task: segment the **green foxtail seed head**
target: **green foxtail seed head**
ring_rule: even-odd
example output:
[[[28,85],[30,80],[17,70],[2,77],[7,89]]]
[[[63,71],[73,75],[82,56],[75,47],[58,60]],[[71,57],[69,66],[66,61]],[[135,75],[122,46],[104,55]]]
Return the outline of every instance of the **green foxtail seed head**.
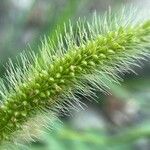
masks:
[[[73,29],[71,24],[64,27],[66,32],[64,38],[62,35],[58,36],[58,44],[54,46],[53,42],[46,38],[43,40],[42,47],[38,56],[31,51],[30,55],[25,53],[21,54],[22,63],[15,68],[11,60],[9,64],[10,68],[5,79],[1,81],[1,88],[0,92],[1,96],[0,115],[0,142],[14,140],[13,137],[24,129],[24,124],[39,114],[46,114],[49,112],[54,112],[60,109],[65,111],[66,107],[73,106],[73,101],[80,104],[78,97],[78,94],[83,95],[88,95],[93,97],[94,91],[98,89],[106,93],[109,88],[106,81],[111,82],[118,82],[119,78],[119,73],[123,73],[126,71],[132,71],[131,65],[135,65],[137,64],[136,60],[144,59],[149,56],[150,40],[150,21],[146,20],[136,20],[136,17],[132,18],[128,13],[128,16],[124,15],[126,10],[124,10],[115,15],[108,13],[101,17],[94,15],[92,22],[85,21],[85,22],[77,21],[77,29]],[[33,124],[28,124],[30,128]],[[6,82],[9,87],[5,86]],[[35,124],[39,125],[36,121]],[[22,68],[18,66],[22,66]]]

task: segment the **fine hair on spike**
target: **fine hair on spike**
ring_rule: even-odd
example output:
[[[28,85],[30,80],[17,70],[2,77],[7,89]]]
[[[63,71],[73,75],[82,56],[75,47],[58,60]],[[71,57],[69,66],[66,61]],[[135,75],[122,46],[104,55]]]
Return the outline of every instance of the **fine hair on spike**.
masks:
[[[150,55],[150,18],[145,19],[146,17],[142,20],[135,9],[123,8],[119,11],[114,13],[110,10],[103,15],[99,16],[95,12],[90,22],[85,19],[79,19],[75,26],[72,25],[70,20],[68,24],[64,25],[64,35],[57,35],[57,45],[53,41],[46,37],[45,36],[41,43],[41,47],[38,54],[31,51],[21,53],[17,64],[15,64],[10,60],[7,66],[7,73],[4,79],[0,80],[0,130],[0,143],[12,141],[14,142],[23,139],[26,141],[33,141],[38,138],[36,134],[32,133],[31,129],[36,128],[41,131],[41,127],[48,127],[47,122],[50,122],[52,117],[56,119],[60,111],[63,114],[68,114],[72,109],[78,110],[84,107],[84,104],[80,101],[82,97],[88,98],[94,100],[96,96],[96,91],[100,91],[106,94],[110,94],[110,84],[119,84],[122,80],[121,75],[127,72],[135,72],[133,66],[141,66],[140,61],[146,60]],[[41,120],[40,124],[37,122]]]

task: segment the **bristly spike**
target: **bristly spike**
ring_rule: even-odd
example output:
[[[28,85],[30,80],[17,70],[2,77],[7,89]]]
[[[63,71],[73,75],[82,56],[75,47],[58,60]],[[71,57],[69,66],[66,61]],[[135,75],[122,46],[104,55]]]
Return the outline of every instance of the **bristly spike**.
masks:
[[[119,75],[129,71],[135,72],[133,71],[132,66],[139,66],[138,61],[143,60],[150,56],[150,21],[145,19],[142,21],[136,14],[132,14],[133,10],[129,10],[130,14],[126,14],[127,12],[124,8],[121,12],[114,14],[110,11],[106,13],[102,17],[95,14],[91,22],[88,22],[84,19],[83,21],[79,20],[76,25],[76,30],[69,20],[69,24],[64,25],[64,36],[56,34],[58,40],[56,44],[48,38],[44,38],[39,54],[29,53],[22,53],[20,57],[22,63],[13,65],[12,61],[9,61],[9,67],[7,71],[7,74],[4,80],[0,81],[0,95],[1,99],[0,104],[0,143],[4,141],[13,140],[23,132],[28,134],[29,132],[24,130],[31,125],[31,120],[37,119],[37,116],[41,116],[43,127],[48,119],[48,111],[52,115],[61,109],[65,113],[70,110],[67,107],[76,108],[75,102],[80,105],[79,99],[80,101],[79,95],[85,97],[89,96],[93,100],[97,89],[109,95],[110,83],[119,83],[122,79]],[[33,121],[32,123],[37,127],[38,123]],[[34,136],[29,134],[28,137],[32,138]]]

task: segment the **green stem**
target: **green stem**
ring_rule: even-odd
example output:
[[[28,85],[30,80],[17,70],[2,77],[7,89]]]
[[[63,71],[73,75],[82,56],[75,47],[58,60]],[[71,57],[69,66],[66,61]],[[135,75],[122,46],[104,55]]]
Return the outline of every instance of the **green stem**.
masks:
[[[103,136],[105,135],[100,136],[93,134],[87,133],[83,134],[85,133],[79,134],[81,133],[75,132],[67,129],[63,129],[62,128],[61,133],[58,134],[61,139],[73,140],[74,141],[76,140],[82,142],[86,142],[101,145],[112,146],[117,145],[130,143],[135,141],[141,138],[145,138],[145,137],[149,138],[150,136],[150,128],[148,126],[142,125],[143,126],[139,126],[132,128],[131,128],[126,131],[116,135],[108,136]]]

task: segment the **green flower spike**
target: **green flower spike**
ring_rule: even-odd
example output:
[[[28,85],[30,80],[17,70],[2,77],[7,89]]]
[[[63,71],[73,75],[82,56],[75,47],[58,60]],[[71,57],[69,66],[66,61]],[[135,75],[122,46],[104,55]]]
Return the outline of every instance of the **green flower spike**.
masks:
[[[150,40],[150,21],[148,20],[136,19],[136,17],[131,15],[125,15],[125,9],[121,13],[115,14],[108,13],[101,17],[94,15],[92,22],[83,21],[85,22],[78,21],[76,29],[73,28],[71,24],[64,27],[65,33],[64,38],[62,35],[58,36],[58,44],[54,46],[53,42],[48,39],[43,40],[42,47],[38,55],[34,54],[33,52],[29,54],[21,54],[22,63],[14,66],[10,60],[9,64],[10,68],[5,79],[1,81],[1,87],[0,92],[1,96],[0,115],[0,142],[6,141],[15,140],[15,137],[21,135],[21,131],[25,130],[26,124],[30,127],[27,128],[31,129],[34,121],[31,123],[26,123],[39,116],[43,116],[41,119],[48,118],[48,114],[54,113],[60,109],[65,112],[66,108],[70,107],[74,107],[73,104],[74,101],[80,105],[78,96],[81,95],[85,96],[86,95],[93,97],[93,95],[97,89],[107,93],[109,89],[108,82],[118,82],[120,79],[119,74],[129,71],[133,71],[131,66],[138,64],[138,61],[144,59],[149,56]],[[34,123],[38,126],[37,122]],[[44,121],[42,120],[43,124],[44,126]]]

